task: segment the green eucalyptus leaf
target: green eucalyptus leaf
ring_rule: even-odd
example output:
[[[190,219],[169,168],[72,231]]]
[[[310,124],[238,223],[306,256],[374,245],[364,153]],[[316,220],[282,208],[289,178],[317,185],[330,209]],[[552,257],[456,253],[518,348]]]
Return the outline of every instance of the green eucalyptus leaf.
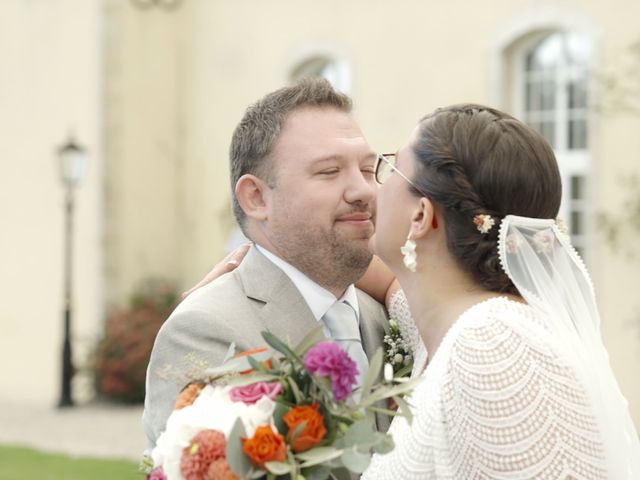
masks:
[[[301,465],[302,468],[307,468],[311,466],[326,462],[341,456],[343,451],[332,447],[317,447],[310,450],[295,455],[298,460],[303,462]]]
[[[261,332],[262,336],[266,343],[276,350],[280,352],[289,358],[294,359],[301,363],[302,361],[298,355],[285,343],[268,331]]]
[[[213,377],[235,372],[238,373],[252,368],[251,364],[249,363],[248,356],[243,357],[234,358],[219,366],[206,369],[204,373],[206,376]],[[268,350],[264,352],[259,352],[251,355],[253,359],[262,362],[268,360],[273,355],[273,351]]]
[[[284,475],[290,473],[291,469],[291,465],[287,463],[281,462],[271,461],[265,463],[265,466],[268,471],[276,475]]]
[[[304,402],[305,398],[305,397],[300,390],[297,384],[293,378],[289,378],[289,382],[288,382],[290,386],[296,402],[296,404],[300,404]]]
[[[263,363],[258,361],[250,355],[246,357],[251,367],[256,370],[262,373],[264,373],[266,370]]]
[[[401,379],[399,378],[409,378],[407,377],[411,374],[413,367],[413,362],[409,362],[409,364],[405,365],[394,373],[394,380],[397,381]]]
[[[368,396],[375,381],[379,377],[383,362],[383,352],[382,348],[378,348],[369,363],[369,368],[365,377],[362,384],[361,391],[361,398],[364,398]]]
[[[366,407],[375,403],[383,399],[410,392],[418,384],[423,381],[423,377],[419,377],[408,381],[394,385],[383,386],[379,388],[359,403],[359,407]]]
[[[392,417],[395,416],[399,415],[398,411],[379,407],[375,406],[367,406],[367,411],[384,414]]]
[[[251,467],[249,460],[242,451],[242,443],[241,438],[246,436],[246,432],[243,424],[240,418],[237,418],[228,436],[226,450],[226,457],[230,468],[237,474],[242,477],[245,477],[250,473]]]
[[[331,479],[334,480],[352,480],[351,474],[347,468],[341,467],[339,468],[333,469],[331,472]]]
[[[307,480],[328,480],[331,470],[328,466],[324,465],[313,466],[302,471],[302,473]]]
[[[373,432],[370,436],[365,442],[361,442],[354,446],[358,451],[363,453],[366,452],[377,451],[381,449],[385,449],[384,443],[385,444],[389,442],[387,441],[391,438],[390,435],[379,432]]]
[[[325,377],[320,377],[316,375],[311,376],[312,381],[315,386],[319,391],[319,393],[329,400],[326,402],[320,402],[325,404],[329,404],[333,402],[333,396],[330,379]]]
[[[321,323],[318,327],[310,331],[299,343],[294,349],[294,352],[299,356],[303,356],[310,348],[316,344],[321,341],[326,340],[323,331],[324,327]]]
[[[347,449],[345,449],[341,457],[341,459],[346,467],[351,471],[356,473],[360,473],[364,472],[369,465],[371,460],[371,454],[367,452],[368,453],[363,453],[359,451],[354,447]]]
[[[347,430],[343,438],[345,449],[346,450],[358,444],[367,442],[371,437],[374,432],[372,424],[365,420],[361,420],[353,423]]]
[[[413,415],[409,406],[405,400],[400,395],[394,395],[393,398],[399,408],[401,415],[405,417],[410,425],[413,420]]]
[[[269,373],[251,373],[253,374],[239,376],[231,378],[225,381],[227,385],[236,387],[238,386],[242,386],[258,382],[272,382],[280,377]]]
[[[299,435],[303,432],[306,427],[307,423],[306,419],[298,425],[291,436],[291,438],[289,441],[290,444],[294,444]]]
[[[282,432],[286,431],[286,425],[282,418],[290,409],[290,407],[282,403],[276,402],[275,409],[274,408],[273,418],[274,424],[278,432]]]
[[[376,443],[373,448],[376,453],[381,454],[385,454],[391,452],[394,448],[394,443],[393,439],[391,435],[378,432],[381,437],[381,441]]]

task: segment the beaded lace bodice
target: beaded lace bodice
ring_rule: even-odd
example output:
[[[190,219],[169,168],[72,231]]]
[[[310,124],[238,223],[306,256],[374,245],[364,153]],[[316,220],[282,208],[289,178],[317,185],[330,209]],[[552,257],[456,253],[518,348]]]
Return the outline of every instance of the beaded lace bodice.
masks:
[[[425,370],[426,352],[411,318],[404,295],[399,293],[391,300],[390,313],[399,323],[406,339],[415,350],[414,375],[423,375],[425,380],[416,387],[409,400],[415,417],[411,425],[402,417],[395,418],[390,428],[396,447],[390,454],[376,456],[363,476],[364,480],[460,479],[606,479],[606,466],[598,427],[585,393],[567,359],[556,349],[542,320],[529,306],[503,298],[495,298],[476,305],[460,316],[443,339],[435,355]]]

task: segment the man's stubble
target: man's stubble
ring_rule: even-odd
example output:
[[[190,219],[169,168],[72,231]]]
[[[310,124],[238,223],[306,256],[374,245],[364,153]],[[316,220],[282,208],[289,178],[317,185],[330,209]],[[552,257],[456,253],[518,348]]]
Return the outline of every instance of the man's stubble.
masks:
[[[339,226],[335,221],[330,229],[326,230],[317,225],[310,225],[306,222],[287,217],[280,225],[275,225],[272,231],[272,241],[279,251],[283,259],[323,287],[331,291],[342,291],[361,277],[367,269],[372,257],[368,247],[368,240],[370,236],[363,233],[359,235],[349,231],[347,226]]]

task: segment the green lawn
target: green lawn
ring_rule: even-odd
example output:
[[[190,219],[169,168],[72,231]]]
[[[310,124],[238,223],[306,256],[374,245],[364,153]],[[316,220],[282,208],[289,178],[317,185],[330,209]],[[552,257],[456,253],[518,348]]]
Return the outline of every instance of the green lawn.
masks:
[[[138,471],[138,465],[134,462],[119,460],[110,460],[87,458],[74,458],[63,455],[45,453],[27,448],[7,446],[2,445],[0,449],[0,480],[144,480],[144,475]]]

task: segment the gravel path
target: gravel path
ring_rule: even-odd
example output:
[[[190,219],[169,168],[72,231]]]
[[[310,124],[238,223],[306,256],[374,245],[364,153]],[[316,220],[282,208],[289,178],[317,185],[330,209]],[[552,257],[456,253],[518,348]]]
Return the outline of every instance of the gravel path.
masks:
[[[104,404],[93,404],[63,409],[37,407],[0,403],[0,444],[32,447],[41,450],[68,454],[74,456],[86,456],[108,458],[119,458],[140,461],[145,445],[145,440],[141,424],[142,406],[119,406]]]

